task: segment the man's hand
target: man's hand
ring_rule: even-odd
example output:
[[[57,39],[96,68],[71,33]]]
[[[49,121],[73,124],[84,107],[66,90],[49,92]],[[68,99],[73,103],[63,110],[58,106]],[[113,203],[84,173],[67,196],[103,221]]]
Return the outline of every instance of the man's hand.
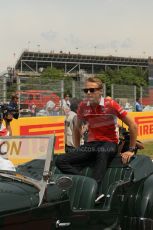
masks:
[[[11,122],[13,119],[13,114],[10,113],[5,116],[4,117],[5,122]]]
[[[5,121],[6,128],[8,132],[9,136],[12,136],[12,131],[10,123],[12,121],[13,117],[13,115],[10,115],[9,118],[11,119],[4,119]]]
[[[127,151],[123,153],[122,152],[121,156],[123,164],[125,164],[129,163],[129,162],[131,158],[134,154],[134,152]]]

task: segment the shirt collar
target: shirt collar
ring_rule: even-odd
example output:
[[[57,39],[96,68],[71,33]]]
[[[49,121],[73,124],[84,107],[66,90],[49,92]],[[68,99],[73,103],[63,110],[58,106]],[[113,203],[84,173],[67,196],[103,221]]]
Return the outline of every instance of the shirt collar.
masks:
[[[104,97],[101,96],[100,100],[99,105],[104,107]],[[87,101],[87,106],[90,106],[90,101]]]

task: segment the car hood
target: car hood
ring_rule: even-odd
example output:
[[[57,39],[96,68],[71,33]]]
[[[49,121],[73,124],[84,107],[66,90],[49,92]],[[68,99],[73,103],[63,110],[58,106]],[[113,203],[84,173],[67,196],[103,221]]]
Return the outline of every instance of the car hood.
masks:
[[[9,213],[13,211],[18,211],[16,210],[24,209],[37,206],[38,205],[39,199],[38,189],[31,185],[23,183],[22,182],[13,180],[14,179],[0,177],[0,214],[7,213],[9,210]]]

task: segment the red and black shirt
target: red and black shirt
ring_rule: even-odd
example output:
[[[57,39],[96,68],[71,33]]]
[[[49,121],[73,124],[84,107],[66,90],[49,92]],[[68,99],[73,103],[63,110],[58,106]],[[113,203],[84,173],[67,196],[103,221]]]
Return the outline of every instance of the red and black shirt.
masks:
[[[117,118],[121,119],[125,117],[127,113],[118,103],[110,98],[105,98],[101,97],[100,102],[99,104],[95,105],[90,105],[89,101],[85,101],[81,102],[78,108],[77,114],[79,119],[87,122],[88,124],[88,142],[95,141],[106,141],[111,142],[118,143],[118,131]]]

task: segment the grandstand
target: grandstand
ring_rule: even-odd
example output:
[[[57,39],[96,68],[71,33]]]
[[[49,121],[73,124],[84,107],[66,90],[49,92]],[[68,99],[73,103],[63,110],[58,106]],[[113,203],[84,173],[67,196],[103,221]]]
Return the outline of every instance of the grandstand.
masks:
[[[63,69],[65,73],[75,73],[81,71],[79,70],[83,70],[91,74],[98,73],[102,71],[107,69],[107,67],[116,68],[125,67],[129,66],[134,67],[148,68],[150,59],[140,58],[124,57],[106,56],[84,55],[79,54],[63,53],[64,52],[56,53],[52,52],[50,53],[36,52],[24,51],[21,55],[16,64],[15,67],[19,74],[23,74],[27,75],[32,73],[38,75],[41,70],[47,67],[54,67],[58,69]]]

